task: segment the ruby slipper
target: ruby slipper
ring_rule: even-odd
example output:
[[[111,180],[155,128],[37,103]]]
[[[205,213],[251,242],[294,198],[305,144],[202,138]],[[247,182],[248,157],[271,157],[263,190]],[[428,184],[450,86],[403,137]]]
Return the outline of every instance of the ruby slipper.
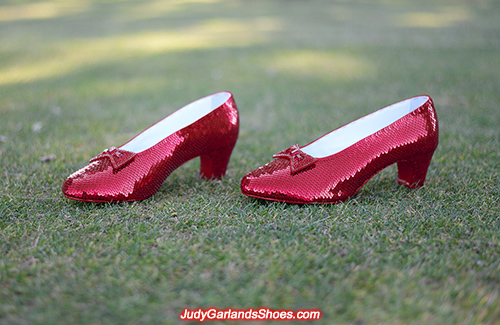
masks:
[[[417,188],[423,186],[432,156],[438,144],[438,122],[432,99],[428,96],[417,96],[386,107],[335,130],[303,147],[296,145],[273,156],[275,160],[247,174],[241,181],[242,194],[261,199],[291,203],[336,203],[344,201],[355,195],[358,190],[373,176],[390,165],[397,163],[398,171],[398,182],[410,188]]]
[[[239,127],[238,111],[231,92],[221,92],[200,99],[178,110],[144,131],[125,144],[118,148],[111,147],[90,160],[89,164],[68,177],[61,188],[67,198],[83,201],[98,202],[113,202],[143,200],[155,194],[169,174],[186,162],[200,156],[200,173],[203,178],[220,178],[225,175],[230,156],[237,140]]]

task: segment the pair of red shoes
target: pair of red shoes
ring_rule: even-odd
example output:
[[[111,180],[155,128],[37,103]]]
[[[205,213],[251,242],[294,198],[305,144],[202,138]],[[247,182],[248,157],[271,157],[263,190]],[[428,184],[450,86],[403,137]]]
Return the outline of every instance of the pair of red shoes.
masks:
[[[247,174],[241,181],[241,193],[255,198],[292,203],[336,203],[344,201],[351,197],[373,176],[388,166],[397,163],[398,169],[398,182],[410,188],[416,188],[423,185],[430,162],[438,143],[438,122],[432,99],[428,96],[417,96],[386,107],[335,130],[303,147],[295,145],[274,155],[276,159]],[[75,172],[66,179],[62,187],[65,197],[75,200],[97,202],[114,202],[143,200],[153,195],[160,187],[169,174],[186,162],[199,156],[201,160],[200,174],[204,178],[220,178],[225,175],[230,156],[237,140],[239,127],[238,111],[231,92],[221,92],[198,100],[180,109],[147,129],[119,148],[111,147],[90,160],[89,165]]]

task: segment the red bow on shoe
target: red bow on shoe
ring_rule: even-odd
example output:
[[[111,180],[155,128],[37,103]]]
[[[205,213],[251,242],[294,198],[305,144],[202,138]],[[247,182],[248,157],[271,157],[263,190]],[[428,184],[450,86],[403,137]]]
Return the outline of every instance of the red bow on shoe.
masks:
[[[307,154],[300,150],[300,148],[297,144],[293,146],[274,155],[273,154],[273,158],[285,158],[290,160],[290,164],[291,174],[293,174],[306,168],[314,164],[317,160],[317,159]]]
[[[133,159],[136,154],[132,152],[127,151],[118,149],[114,147],[110,147],[109,149],[105,149],[103,152],[88,161],[91,162],[106,158],[110,160],[112,166],[115,170],[119,168]]]

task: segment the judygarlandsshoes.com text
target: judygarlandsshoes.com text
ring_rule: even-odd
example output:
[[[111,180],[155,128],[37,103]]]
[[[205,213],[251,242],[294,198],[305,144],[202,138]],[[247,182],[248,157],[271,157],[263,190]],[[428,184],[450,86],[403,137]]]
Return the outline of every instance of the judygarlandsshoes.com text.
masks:
[[[322,314],[320,310],[299,310],[295,311],[291,310],[273,310],[268,308],[252,309],[241,310],[229,309],[220,310],[216,308],[200,309],[190,310],[186,308],[179,316],[179,319],[183,321],[197,321],[201,322],[208,321],[219,321],[223,320],[246,321],[269,321],[273,320],[280,321],[286,320],[305,321],[318,320],[321,318]]]

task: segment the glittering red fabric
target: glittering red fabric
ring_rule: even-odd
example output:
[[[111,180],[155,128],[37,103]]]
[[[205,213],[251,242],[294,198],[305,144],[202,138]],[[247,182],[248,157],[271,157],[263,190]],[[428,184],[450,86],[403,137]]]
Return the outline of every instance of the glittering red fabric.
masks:
[[[293,168],[293,158],[286,155],[276,155],[276,159],[247,174],[241,181],[241,190],[243,194],[253,197],[268,200],[299,204],[312,203],[336,203],[344,201],[355,195],[358,190],[372,177],[380,171],[394,163],[398,163],[398,182],[410,188],[415,188],[423,185],[432,156],[438,144],[438,121],[432,100],[429,98],[423,105],[384,128],[337,153],[323,158],[315,158],[313,163],[308,157],[308,165],[299,170]],[[295,149],[295,154],[302,153],[299,148],[294,146],[287,151]]]
[[[90,160],[89,164],[69,176],[65,181],[62,187],[62,191],[67,198],[83,201],[98,202],[112,202],[144,200],[155,194],[169,174],[186,162],[199,156],[201,160],[200,174],[204,178],[219,178],[225,175],[230,156],[237,139],[239,130],[239,120],[237,107],[232,95],[225,103],[193,123],[168,136],[150,148],[138,153],[134,153],[112,147]]]

